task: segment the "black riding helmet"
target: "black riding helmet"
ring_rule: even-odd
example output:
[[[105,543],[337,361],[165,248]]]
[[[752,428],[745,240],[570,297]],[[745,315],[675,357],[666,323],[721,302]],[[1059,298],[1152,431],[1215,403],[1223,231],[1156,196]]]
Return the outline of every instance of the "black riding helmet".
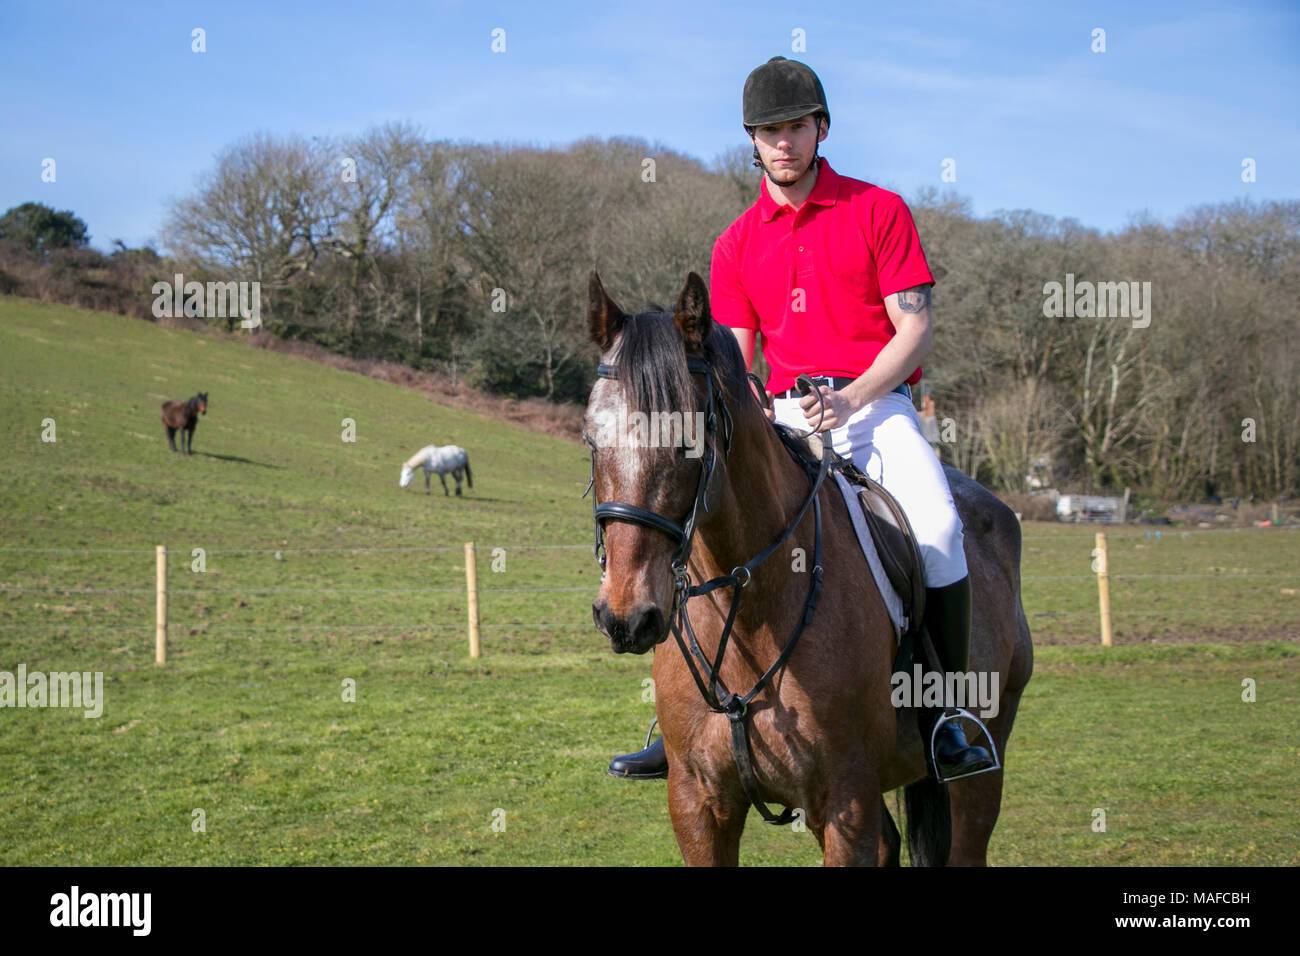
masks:
[[[748,128],[785,122],[816,112],[823,113],[829,125],[830,116],[823,88],[815,72],[804,63],[776,56],[751,72],[745,83],[743,95],[743,124]]]
[[[745,83],[742,102],[743,124],[747,133],[752,136],[757,126],[782,123],[812,114],[824,115],[829,128],[830,116],[823,88],[815,72],[804,63],[776,56],[751,72]],[[755,168],[761,168],[774,184],[781,185],[762,164],[756,145],[753,156]],[[819,152],[814,145],[814,157],[804,175],[816,166]]]

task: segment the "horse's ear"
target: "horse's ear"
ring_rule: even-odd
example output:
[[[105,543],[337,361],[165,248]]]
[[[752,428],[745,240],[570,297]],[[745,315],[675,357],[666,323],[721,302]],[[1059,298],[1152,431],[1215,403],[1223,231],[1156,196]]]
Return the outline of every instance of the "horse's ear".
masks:
[[[689,354],[701,352],[711,330],[713,323],[710,313],[707,288],[698,274],[691,272],[674,308],[674,321]]]
[[[597,273],[594,269],[590,274],[588,286],[589,292],[588,317],[589,332],[592,341],[603,352],[607,351],[622,330],[625,317],[623,312],[605,291]]]

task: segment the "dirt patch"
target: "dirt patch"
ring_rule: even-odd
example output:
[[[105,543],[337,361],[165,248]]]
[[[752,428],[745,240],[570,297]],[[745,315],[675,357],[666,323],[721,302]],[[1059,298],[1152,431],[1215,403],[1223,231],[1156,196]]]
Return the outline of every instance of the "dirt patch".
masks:
[[[1122,636],[1116,635],[1114,640],[1115,646],[1142,644],[1203,644],[1218,643],[1237,644],[1257,642],[1295,642],[1300,639],[1300,633],[1297,629],[1274,626],[1262,630],[1245,628],[1200,628],[1188,631],[1155,633],[1147,631],[1129,631]],[[1032,620],[1030,626],[1034,646],[1066,646],[1101,645],[1097,633],[1082,635],[1035,633]]]

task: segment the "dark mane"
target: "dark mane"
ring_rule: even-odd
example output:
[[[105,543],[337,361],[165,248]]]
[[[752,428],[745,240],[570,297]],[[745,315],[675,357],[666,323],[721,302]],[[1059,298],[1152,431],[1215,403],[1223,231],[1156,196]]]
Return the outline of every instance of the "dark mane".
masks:
[[[679,411],[684,414],[704,410],[696,399],[694,376],[688,370],[685,349],[671,311],[657,311],[628,316],[620,335],[615,366],[629,412]],[[736,400],[747,396],[748,390],[743,360],[735,337],[728,328],[715,321],[704,345],[704,355],[727,403],[733,407]]]

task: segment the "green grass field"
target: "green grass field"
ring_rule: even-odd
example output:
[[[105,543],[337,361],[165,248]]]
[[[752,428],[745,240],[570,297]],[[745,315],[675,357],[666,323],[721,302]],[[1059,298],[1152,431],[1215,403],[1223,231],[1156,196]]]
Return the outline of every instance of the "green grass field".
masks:
[[[100,720],[70,709],[0,709],[0,864],[269,864],[676,865],[680,860],[668,820],[663,784],[616,781],[602,773],[612,755],[637,747],[654,710],[641,696],[650,659],[613,656],[590,622],[594,585],[585,447],[444,406],[417,392],[218,338],[13,298],[0,298],[0,671],[103,671],[106,699]],[[1026,523],[1024,602],[1039,649],[1011,743],[1003,813],[989,853],[993,864],[1297,864],[1298,743],[1290,718],[1299,699],[1300,536],[1283,530],[1197,533],[1110,530],[1116,648],[1097,648],[1096,583],[1090,571],[1091,529]],[[476,483],[462,500],[396,487],[400,462],[425,443],[465,445]],[[812,834],[763,826],[755,813],[741,851],[744,863],[815,864],[820,860]],[[210,392],[191,458],[169,453],[157,412],[161,401]],[[462,544],[477,542],[484,655],[467,658]],[[169,548],[169,663],[153,665],[154,546]],[[43,419],[54,419],[57,442],[42,442]],[[1255,681],[1256,702],[1242,701],[1243,679]],[[343,442],[344,418],[355,420],[356,442]],[[1093,832],[1094,810],[1106,810],[1106,832]],[[356,681],[356,702],[341,699],[344,680]],[[207,832],[193,832],[194,810],[203,810]],[[206,571],[191,570],[201,548]]]

